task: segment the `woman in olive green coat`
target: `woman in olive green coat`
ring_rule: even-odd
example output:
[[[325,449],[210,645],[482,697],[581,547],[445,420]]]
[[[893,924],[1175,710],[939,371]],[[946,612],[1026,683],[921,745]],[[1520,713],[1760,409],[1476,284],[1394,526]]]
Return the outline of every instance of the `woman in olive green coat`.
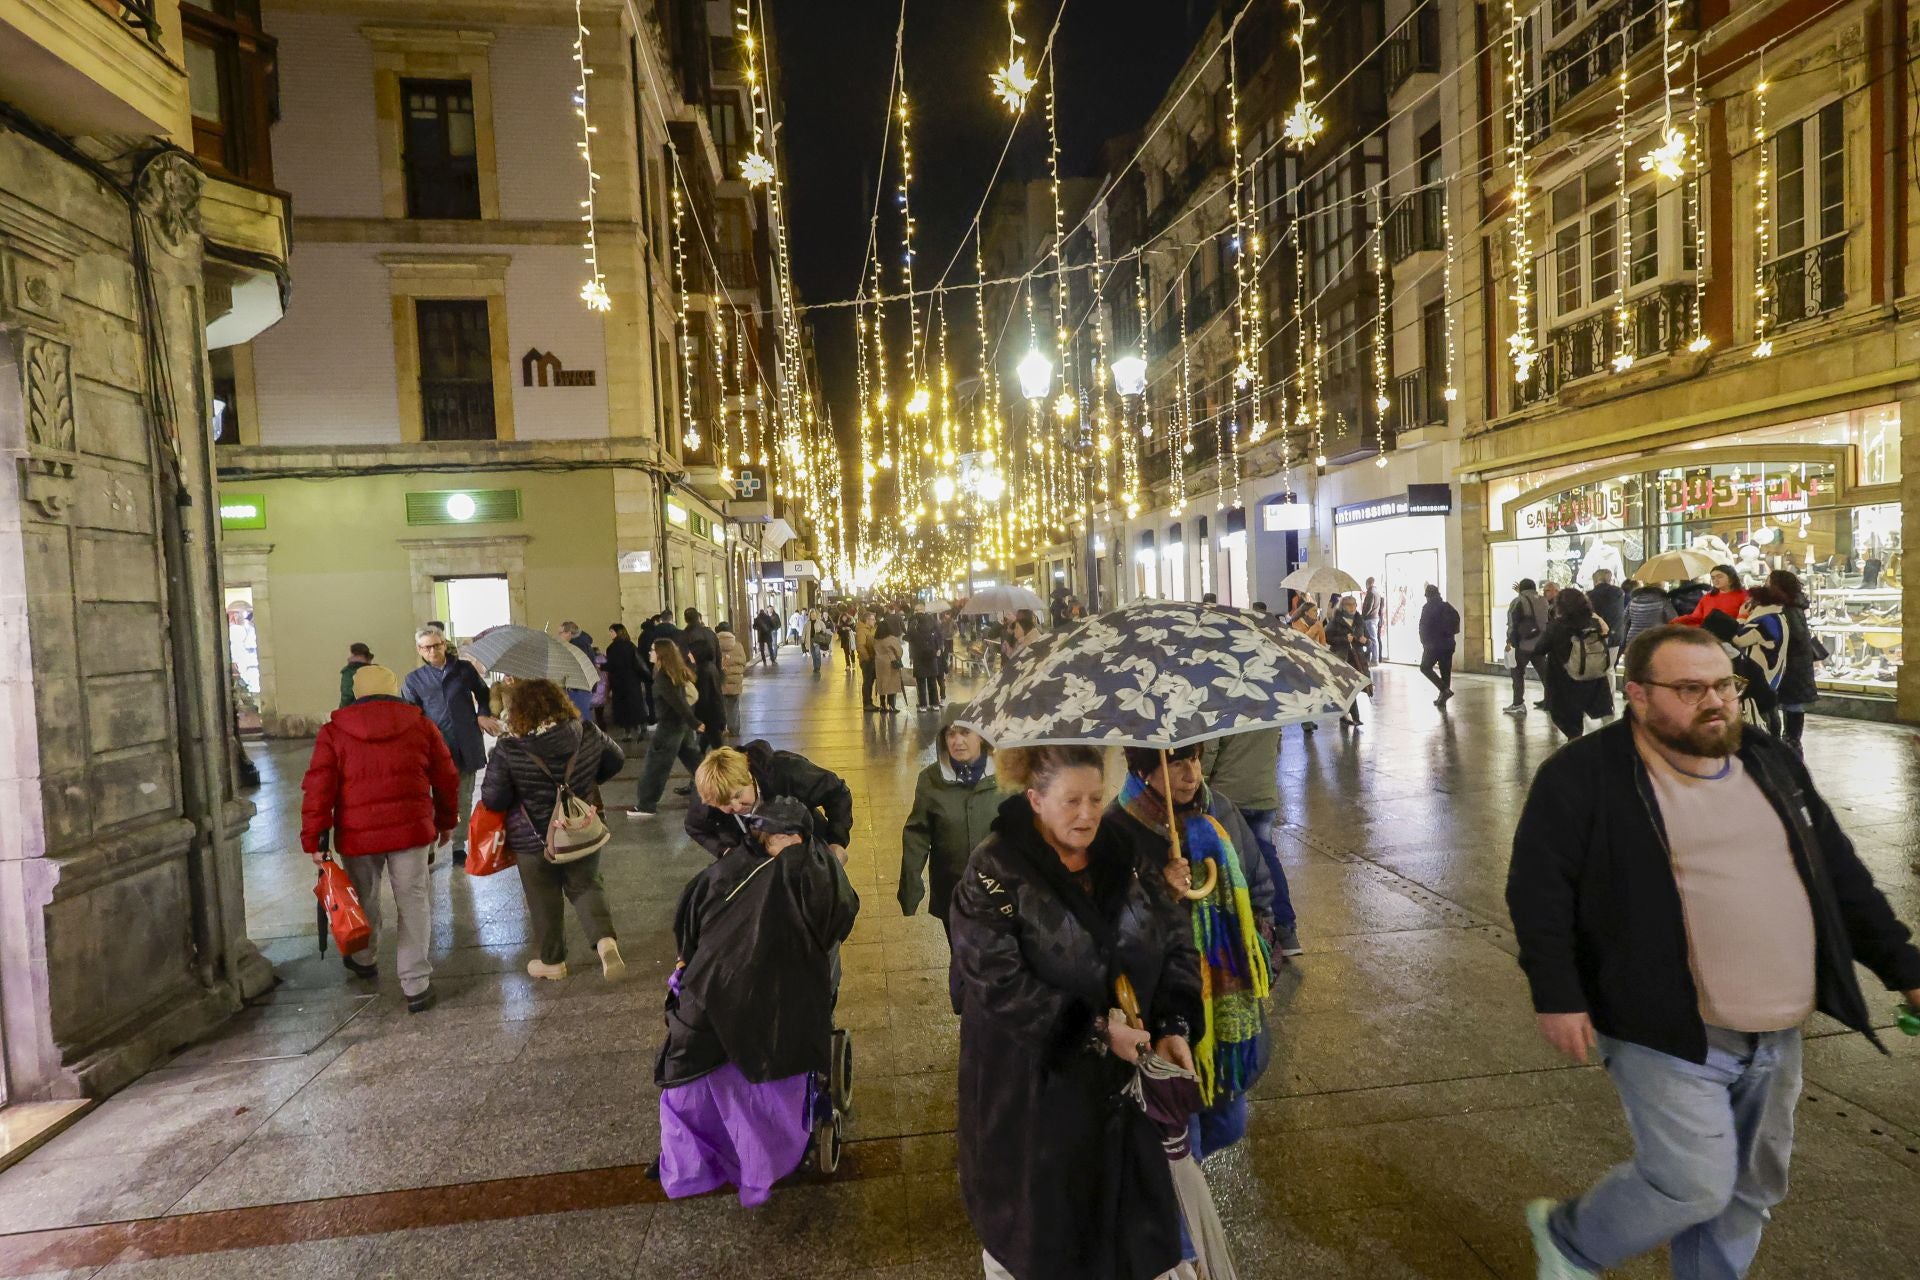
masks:
[[[922,876],[931,863],[929,912],[946,924],[950,896],[966,866],[973,848],[988,835],[1002,797],[998,794],[989,747],[979,735],[952,722],[957,708],[950,707],[944,716],[936,748],[936,760],[922,771],[917,781],[913,807],[902,834],[903,851],[898,897],[904,915],[912,915],[928,892]]]

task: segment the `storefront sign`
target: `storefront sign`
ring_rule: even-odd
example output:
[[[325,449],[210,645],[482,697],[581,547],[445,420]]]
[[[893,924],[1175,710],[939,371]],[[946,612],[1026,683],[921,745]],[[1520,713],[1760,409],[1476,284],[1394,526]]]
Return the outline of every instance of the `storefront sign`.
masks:
[[[596,372],[592,370],[565,370],[558,357],[551,352],[542,352],[537,349],[530,349],[522,358],[523,387],[590,387],[596,384]]]
[[[1444,484],[1410,484],[1404,494],[1363,502],[1336,506],[1334,513],[1335,526],[1342,526],[1412,516],[1446,515],[1452,511],[1451,488]]]
[[[1803,475],[1797,470],[1753,468],[1751,475],[1738,468],[1716,475],[1704,468],[1681,475],[1634,476],[1583,486],[1524,508],[1521,523],[1522,532],[1537,534],[1576,530],[1595,525],[1638,523],[1637,503],[1643,493],[1652,499],[1655,521],[1698,520],[1804,510],[1829,487],[1823,474]]]
[[[653,552],[649,549],[621,552],[618,561],[619,572],[627,573],[650,573],[653,567]]]
[[[1262,506],[1262,529],[1267,532],[1305,531],[1312,526],[1312,508],[1306,504],[1275,498]]]
[[[220,518],[222,528],[226,530],[257,530],[266,528],[265,495],[253,494],[222,494],[220,498]]]
[[[808,579],[817,581],[820,576],[816,563],[809,560],[771,561],[761,563],[761,576],[763,580],[776,579],[797,580]]]

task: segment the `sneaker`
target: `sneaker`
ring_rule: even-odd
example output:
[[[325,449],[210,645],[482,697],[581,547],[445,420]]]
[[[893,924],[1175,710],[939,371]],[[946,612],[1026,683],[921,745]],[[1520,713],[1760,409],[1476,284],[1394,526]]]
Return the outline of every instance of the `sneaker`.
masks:
[[[1283,957],[1295,957],[1303,954],[1303,948],[1300,943],[1296,926],[1275,926],[1274,950]]]
[[[617,981],[625,976],[626,968],[614,938],[606,937],[599,941],[596,948],[602,965],[604,979],[608,981]]]
[[[415,1014],[427,1011],[434,1006],[437,1001],[437,994],[430,985],[420,992],[407,998],[407,1005],[409,1012]]]
[[[346,955],[342,957],[345,968],[355,977],[367,980],[377,980],[378,974],[377,964],[361,964]]]
[[[684,786],[679,786],[674,788],[674,794],[681,796],[686,796],[691,794],[693,788],[689,785]]]
[[[1524,714],[1527,709],[1526,704],[1519,702],[1514,702],[1503,708],[1504,712],[1509,714],[1518,713]]]
[[[1532,704],[1535,709],[1548,709],[1548,704],[1545,699],[1541,699]]]
[[[1444,708],[1447,698],[1444,696],[1439,696],[1434,699],[1433,706]]]
[[[644,809],[635,806],[624,809],[624,814],[629,819],[644,819],[656,816],[656,810]]]
[[[564,962],[556,964],[547,964],[537,959],[528,962],[527,971],[530,976],[541,979],[554,980],[565,979],[568,975],[568,967]]]
[[[1531,1201],[1526,1207],[1526,1218],[1537,1260],[1537,1280],[1599,1280],[1599,1273],[1577,1266],[1567,1258],[1552,1238],[1548,1218],[1558,1202],[1542,1198]]]

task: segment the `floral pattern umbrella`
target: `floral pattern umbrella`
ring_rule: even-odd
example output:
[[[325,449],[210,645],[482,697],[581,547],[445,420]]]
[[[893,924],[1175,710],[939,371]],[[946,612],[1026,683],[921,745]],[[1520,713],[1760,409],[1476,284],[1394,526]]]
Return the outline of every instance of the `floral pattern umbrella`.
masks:
[[[1228,607],[1150,600],[1127,605],[1039,639],[1004,667],[977,697],[958,711],[956,719],[997,747],[1074,743],[1171,749],[1207,739],[1343,714],[1364,686],[1366,677],[1311,640],[1287,629],[1280,619]]]

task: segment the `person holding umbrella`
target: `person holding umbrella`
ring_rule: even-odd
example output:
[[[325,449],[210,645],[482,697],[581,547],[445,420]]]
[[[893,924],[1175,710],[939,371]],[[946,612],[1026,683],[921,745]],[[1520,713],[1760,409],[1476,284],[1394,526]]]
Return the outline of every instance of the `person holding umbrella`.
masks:
[[[439,729],[458,772],[457,823],[451,836],[457,845],[452,854],[454,864],[465,864],[464,823],[471,810],[475,776],[485,763],[484,734],[498,736],[503,726],[490,715],[489,688],[478,670],[470,662],[454,657],[445,633],[430,625],[416,631],[416,649],[423,664],[407,675],[399,693],[404,701],[420,708]]]
[[[961,1191],[991,1280],[1151,1280],[1181,1262],[1180,1214],[1169,1164],[1154,1123],[1121,1097],[1144,1050],[1191,1070],[1190,1030],[1204,1021],[1198,958],[1190,937],[1139,881],[1128,842],[1102,823],[1105,757],[1097,746],[1065,745],[999,752],[995,764],[1004,784],[1019,790],[1002,805],[989,837],[975,850],[951,902],[954,982],[960,997],[958,1156]],[[1131,983],[1148,1030],[1107,1018],[1121,976]]]

